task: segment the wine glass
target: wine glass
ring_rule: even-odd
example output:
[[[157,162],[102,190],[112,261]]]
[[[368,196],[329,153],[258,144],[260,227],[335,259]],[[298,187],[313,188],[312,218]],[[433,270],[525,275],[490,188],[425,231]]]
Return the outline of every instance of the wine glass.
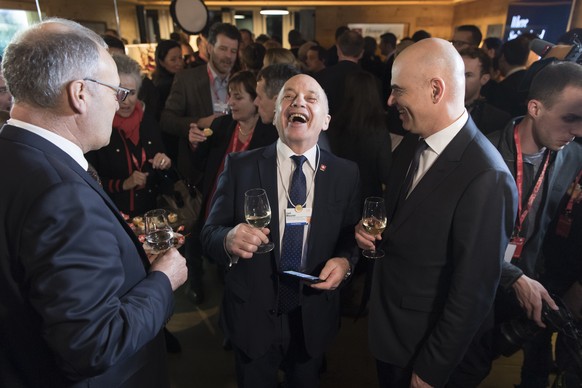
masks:
[[[174,234],[172,229],[168,222],[166,212],[164,209],[157,209],[149,211],[144,214],[145,234],[146,241],[151,248],[159,253],[166,251],[173,246],[173,242]]]
[[[257,189],[252,189],[245,192],[244,211],[246,221],[253,227],[261,229],[269,225],[271,220],[271,210],[265,190],[261,188],[255,188]],[[265,253],[274,249],[274,242],[268,242],[270,243],[260,245],[256,252],[259,253]]]
[[[362,223],[364,230],[368,233],[374,236],[383,233],[386,227],[387,223],[386,209],[385,206],[384,199],[379,197],[368,197],[365,201],[363,210]],[[362,253],[365,258],[376,259],[384,257],[384,251],[376,248],[372,250],[363,250]],[[373,244],[376,245],[376,240]]]

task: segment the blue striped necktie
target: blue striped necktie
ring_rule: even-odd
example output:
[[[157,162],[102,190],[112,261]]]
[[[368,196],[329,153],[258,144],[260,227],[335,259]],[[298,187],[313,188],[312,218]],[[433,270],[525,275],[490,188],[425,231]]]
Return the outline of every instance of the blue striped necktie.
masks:
[[[292,225],[286,224],[283,236],[281,254],[281,267],[282,271],[290,270],[299,271],[301,264],[302,251],[304,232],[304,225]],[[306,178],[302,168],[304,163],[307,159],[302,155],[294,155],[290,157],[297,164],[293,174],[289,192],[289,199],[288,208],[295,208],[296,205],[304,205],[306,201]],[[288,276],[282,276],[279,289],[279,312],[284,313],[288,313],[299,305],[299,293],[300,287],[299,280]]]

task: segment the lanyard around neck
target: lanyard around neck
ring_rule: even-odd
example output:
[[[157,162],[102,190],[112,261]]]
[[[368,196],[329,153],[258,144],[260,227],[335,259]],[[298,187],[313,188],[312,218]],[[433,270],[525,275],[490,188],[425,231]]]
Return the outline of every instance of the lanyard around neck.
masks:
[[[533,189],[528,199],[526,208],[522,210],[523,186],[523,155],[521,147],[521,141],[519,135],[519,123],[514,128],[514,138],[516,149],[516,180],[518,195],[518,213],[515,228],[518,236],[521,231],[523,226],[523,223],[527,217],[540,190],[549,163],[550,153],[547,149],[544,163],[540,173],[539,174]]]

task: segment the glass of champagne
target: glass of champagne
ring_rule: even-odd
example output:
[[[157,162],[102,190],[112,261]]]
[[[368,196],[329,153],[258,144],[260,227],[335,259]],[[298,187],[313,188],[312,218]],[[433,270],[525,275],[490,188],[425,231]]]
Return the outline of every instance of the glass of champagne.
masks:
[[[261,229],[268,226],[271,220],[271,210],[266,192],[261,188],[255,188],[257,189],[252,189],[245,192],[244,209],[245,219],[252,227]],[[268,242],[270,243],[260,245],[255,253],[265,253],[274,249],[274,242]]]
[[[173,241],[174,235],[173,230],[169,224],[167,219],[167,215],[165,209],[156,209],[147,212],[144,214],[145,234],[146,240],[149,246],[155,251],[159,253],[163,252],[169,249],[173,246]]]
[[[362,219],[362,224],[366,232],[374,236],[383,233],[386,227],[387,223],[386,209],[385,206],[384,199],[379,197],[369,197],[365,200]],[[365,258],[376,259],[384,257],[384,251],[380,249],[374,249],[372,250],[363,250],[362,253]]]

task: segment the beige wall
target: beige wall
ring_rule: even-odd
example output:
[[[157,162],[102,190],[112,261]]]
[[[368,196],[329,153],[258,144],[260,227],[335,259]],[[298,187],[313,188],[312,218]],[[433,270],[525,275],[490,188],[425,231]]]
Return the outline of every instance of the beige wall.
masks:
[[[350,23],[408,23],[408,36],[420,29],[428,30],[433,36],[450,39],[454,26],[464,24],[477,24],[486,35],[487,25],[504,24],[508,5],[511,0],[488,0],[486,1],[476,1],[447,6],[404,5],[400,6],[368,6],[322,7],[316,8],[316,38],[323,46],[331,46],[334,42],[335,28]],[[113,0],[40,0],[42,11],[48,16],[56,16],[90,22],[105,22],[108,28],[116,28],[116,24]],[[136,16],[135,5],[118,1],[121,35],[131,43],[139,36]],[[0,8],[36,10],[35,0],[5,1],[0,0]],[[573,14],[572,27],[582,27],[582,0],[578,0]],[[157,7],[167,10],[168,7]]]
[[[336,27],[350,23],[408,23],[408,35],[412,35],[416,31],[420,29],[426,30],[436,37],[449,38],[454,15],[454,6],[371,6],[361,7],[357,6],[339,7],[320,7],[316,9],[316,38],[324,47],[334,44]]]
[[[485,39],[487,32],[487,26],[498,24],[504,25],[506,20],[508,5],[511,0],[488,0],[486,1],[478,1],[462,4],[455,6],[453,24],[452,24],[450,33],[452,34],[454,26],[469,24],[477,25],[481,30]]]

